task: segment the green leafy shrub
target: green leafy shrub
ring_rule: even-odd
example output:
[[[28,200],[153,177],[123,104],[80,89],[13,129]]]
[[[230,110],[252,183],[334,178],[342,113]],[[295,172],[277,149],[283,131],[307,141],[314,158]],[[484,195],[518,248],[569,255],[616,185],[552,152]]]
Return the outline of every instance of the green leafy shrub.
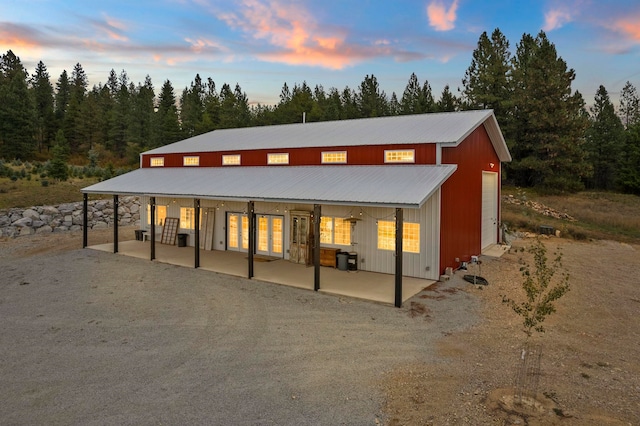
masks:
[[[518,301],[502,294],[502,302],[506,304],[523,319],[523,330],[529,338],[534,332],[545,333],[543,323],[546,317],[557,311],[553,303],[570,290],[569,275],[563,271],[562,262],[562,254],[559,250],[554,253],[554,257],[549,264],[547,256],[547,249],[539,238],[525,251],[533,257],[533,266],[521,259],[521,271],[523,279],[522,285],[525,295],[525,300]]]

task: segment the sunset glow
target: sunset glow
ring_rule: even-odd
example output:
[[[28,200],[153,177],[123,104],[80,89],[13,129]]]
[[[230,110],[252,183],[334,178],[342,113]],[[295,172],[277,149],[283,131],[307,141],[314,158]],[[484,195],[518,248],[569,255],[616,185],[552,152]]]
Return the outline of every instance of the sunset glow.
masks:
[[[124,8],[111,2],[98,3],[70,0],[64,3],[45,1],[33,5],[27,2],[0,3],[0,50],[13,50],[31,74],[39,61],[43,61],[54,82],[63,70],[71,71],[77,62],[82,65],[92,85],[105,82],[111,69],[127,72],[132,83],[142,82],[148,74],[157,90],[167,78],[178,92],[189,85],[196,74],[214,79],[217,86],[239,84],[253,102],[275,103],[284,81],[291,85],[305,81],[311,86],[356,88],[365,75],[375,74],[384,92],[401,94],[412,72],[429,82],[436,97],[445,85],[459,88],[481,33],[499,28],[508,39],[513,53],[524,32],[535,36],[543,29],[560,55],[576,73],[575,87],[589,103],[601,83],[613,94],[629,79],[638,86],[640,43],[640,3],[627,0],[604,2],[573,0],[559,2],[527,0],[501,3],[498,11],[495,1],[407,0],[399,2],[377,2],[288,0],[171,0],[166,2],[136,1]]]

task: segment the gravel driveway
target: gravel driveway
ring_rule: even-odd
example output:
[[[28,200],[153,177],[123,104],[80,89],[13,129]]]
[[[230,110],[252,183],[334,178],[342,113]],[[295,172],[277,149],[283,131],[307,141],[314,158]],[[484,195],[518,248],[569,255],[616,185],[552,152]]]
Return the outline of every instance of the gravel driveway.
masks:
[[[478,320],[479,302],[475,297],[451,287],[465,287],[464,282],[452,281],[414,296],[402,309],[202,271],[126,257],[87,249],[45,253],[29,257],[0,255],[0,418],[2,424],[98,424],[369,425],[386,422],[380,411],[384,397],[379,384],[384,373],[402,364],[421,362],[438,363],[434,343],[444,334],[470,327]],[[443,297],[425,297],[427,293],[436,291]]]

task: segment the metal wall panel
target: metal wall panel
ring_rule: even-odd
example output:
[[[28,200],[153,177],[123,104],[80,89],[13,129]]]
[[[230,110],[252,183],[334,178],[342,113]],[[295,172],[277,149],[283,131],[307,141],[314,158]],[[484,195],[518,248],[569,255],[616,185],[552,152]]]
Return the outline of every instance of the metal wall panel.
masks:
[[[456,172],[442,185],[441,246],[440,273],[447,267],[455,268],[460,265],[454,260],[458,257],[462,261],[469,261],[472,255],[479,255],[481,251],[482,183],[482,171],[498,172],[498,182],[500,182],[500,162],[484,126],[480,126],[472,133],[456,148],[443,148],[443,164],[458,164]]]

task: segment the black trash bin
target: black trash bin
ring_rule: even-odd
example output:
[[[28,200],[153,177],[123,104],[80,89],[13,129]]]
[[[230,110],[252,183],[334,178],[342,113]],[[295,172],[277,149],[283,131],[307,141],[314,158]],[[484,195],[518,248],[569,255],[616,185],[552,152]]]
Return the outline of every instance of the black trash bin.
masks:
[[[344,252],[339,252],[341,253],[337,253],[337,266],[338,270],[345,271],[349,270],[348,269],[348,253]]]
[[[187,245],[187,240],[188,234],[177,234],[178,242],[178,247],[186,247]]]
[[[351,271],[357,271],[358,269],[357,263],[358,261],[358,257],[357,253],[353,252],[349,252],[348,255],[348,270]]]

